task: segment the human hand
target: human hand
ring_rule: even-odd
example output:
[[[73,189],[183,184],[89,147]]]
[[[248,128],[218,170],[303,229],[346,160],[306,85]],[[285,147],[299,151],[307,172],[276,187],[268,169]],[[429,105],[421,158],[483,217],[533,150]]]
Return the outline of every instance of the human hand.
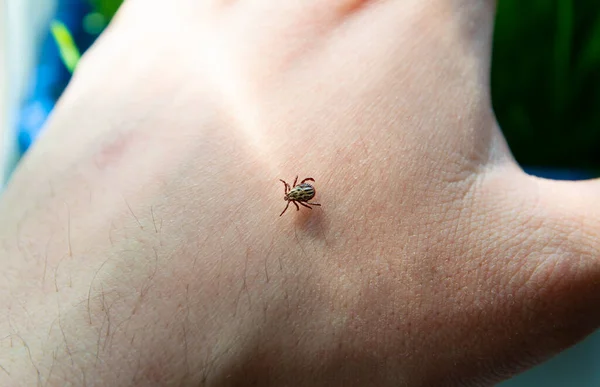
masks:
[[[129,0],[100,42],[87,54],[40,142],[32,149],[1,200],[0,251],[4,266],[0,305],[6,317],[0,320],[0,385],[62,384],[131,385],[197,384],[216,385],[466,385],[490,383],[501,380],[576,342],[597,327],[600,268],[598,261],[598,183],[549,182],[524,175],[512,160],[491,112],[488,77],[494,2],[473,0],[282,2],[153,2]],[[288,181],[296,175],[316,178],[317,200],[323,207],[278,216],[283,207],[281,178]]]

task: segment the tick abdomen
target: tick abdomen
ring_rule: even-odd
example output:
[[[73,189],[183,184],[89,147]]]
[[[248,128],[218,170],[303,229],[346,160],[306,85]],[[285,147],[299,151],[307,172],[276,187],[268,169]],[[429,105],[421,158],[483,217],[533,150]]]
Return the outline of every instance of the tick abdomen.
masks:
[[[294,187],[287,195],[289,200],[303,201],[307,201],[311,199],[315,196],[315,190],[313,186],[307,183],[303,183]]]

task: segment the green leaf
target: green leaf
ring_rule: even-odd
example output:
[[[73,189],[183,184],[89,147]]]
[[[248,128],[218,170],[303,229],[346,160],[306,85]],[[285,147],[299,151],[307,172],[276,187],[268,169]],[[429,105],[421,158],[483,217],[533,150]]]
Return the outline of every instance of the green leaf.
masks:
[[[558,0],[557,4],[556,21],[556,29],[554,53],[555,54],[554,61],[554,112],[557,118],[561,117],[566,109],[566,104],[569,97],[570,87],[570,68],[573,32],[573,27],[574,13],[572,0]]]
[[[577,68],[577,73],[581,75],[582,78],[597,69],[600,64],[600,14],[590,28],[589,38],[587,39],[586,44],[579,60]]]
[[[80,59],[81,55],[77,47],[71,34],[67,28],[62,22],[55,20],[51,21],[51,32],[57,44],[61,58],[68,70],[72,73]]]
[[[95,9],[99,13],[103,15],[106,20],[111,20],[117,11],[121,4],[122,4],[123,0],[89,0],[89,2]]]

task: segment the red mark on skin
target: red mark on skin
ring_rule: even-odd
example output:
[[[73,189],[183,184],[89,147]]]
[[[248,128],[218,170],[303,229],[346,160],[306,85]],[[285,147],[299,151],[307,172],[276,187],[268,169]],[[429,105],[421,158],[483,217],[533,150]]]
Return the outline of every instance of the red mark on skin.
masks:
[[[157,360],[152,360],[144,370],[140,381],[149,382],[155,385],[165,385],[170,383],[172,376],[165,372],[165,368],[166,360],[161,365]]]
[[[369,1],[365,0],[338,0],[336,3],[337,7],[337,11],[342,15],[349,14],[356,12],[365,5]]]
[[[121,160],[130,148],[135,137],[134,132],[127,132],[125,133],[118,133],[116,137],[107,141],[103,144],[94,158],[94,162],[99,170],[104,170],[108,167],[117,163]]]

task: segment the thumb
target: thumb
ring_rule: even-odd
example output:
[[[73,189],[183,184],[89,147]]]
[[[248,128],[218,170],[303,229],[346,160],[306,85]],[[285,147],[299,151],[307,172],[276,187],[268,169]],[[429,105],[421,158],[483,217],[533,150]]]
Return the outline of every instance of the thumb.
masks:
[[[573,345],[600,327],[600,206],[596,200],[600,195],[600,181],[578,182],[553,181],[525,175],[514,163],[490,174],[491,179],[484,186],[485,218],[494,219],[493,229],[501,231],[489,236],[479,234],[479,238],[498,247],[491,267],[502,279],[496,302],[504,312],[499,318],[504,319],[504,328],[508,333],[506,341],[496,341],[501,345],[493,349],[495,358],[505,350],[522,367],[528,368]]]
[[[537,270],[540,275],[534,275],[529,283],[537,293],[538,306],[545,304],[547,324],[555,329],[556,338],[565,338],[564,344],[569,345],[591,333],[600,326],[600,202],[600,180],[595,180],[578,182],[555,181],[531,177],[535,190],[537,211],[541,219],[533,235],[538,234],[537,240],[545,240],[542,244],[537,246],[541,259]]]
[[[557,229],[566,235],[565,246],[579,259],[586,257],[590,258],[593,264],[591,268],[600,269],[600,201],[600,179],[584,181],[558,181],[534,178],[541,203],[545,211],[557,222]]]

